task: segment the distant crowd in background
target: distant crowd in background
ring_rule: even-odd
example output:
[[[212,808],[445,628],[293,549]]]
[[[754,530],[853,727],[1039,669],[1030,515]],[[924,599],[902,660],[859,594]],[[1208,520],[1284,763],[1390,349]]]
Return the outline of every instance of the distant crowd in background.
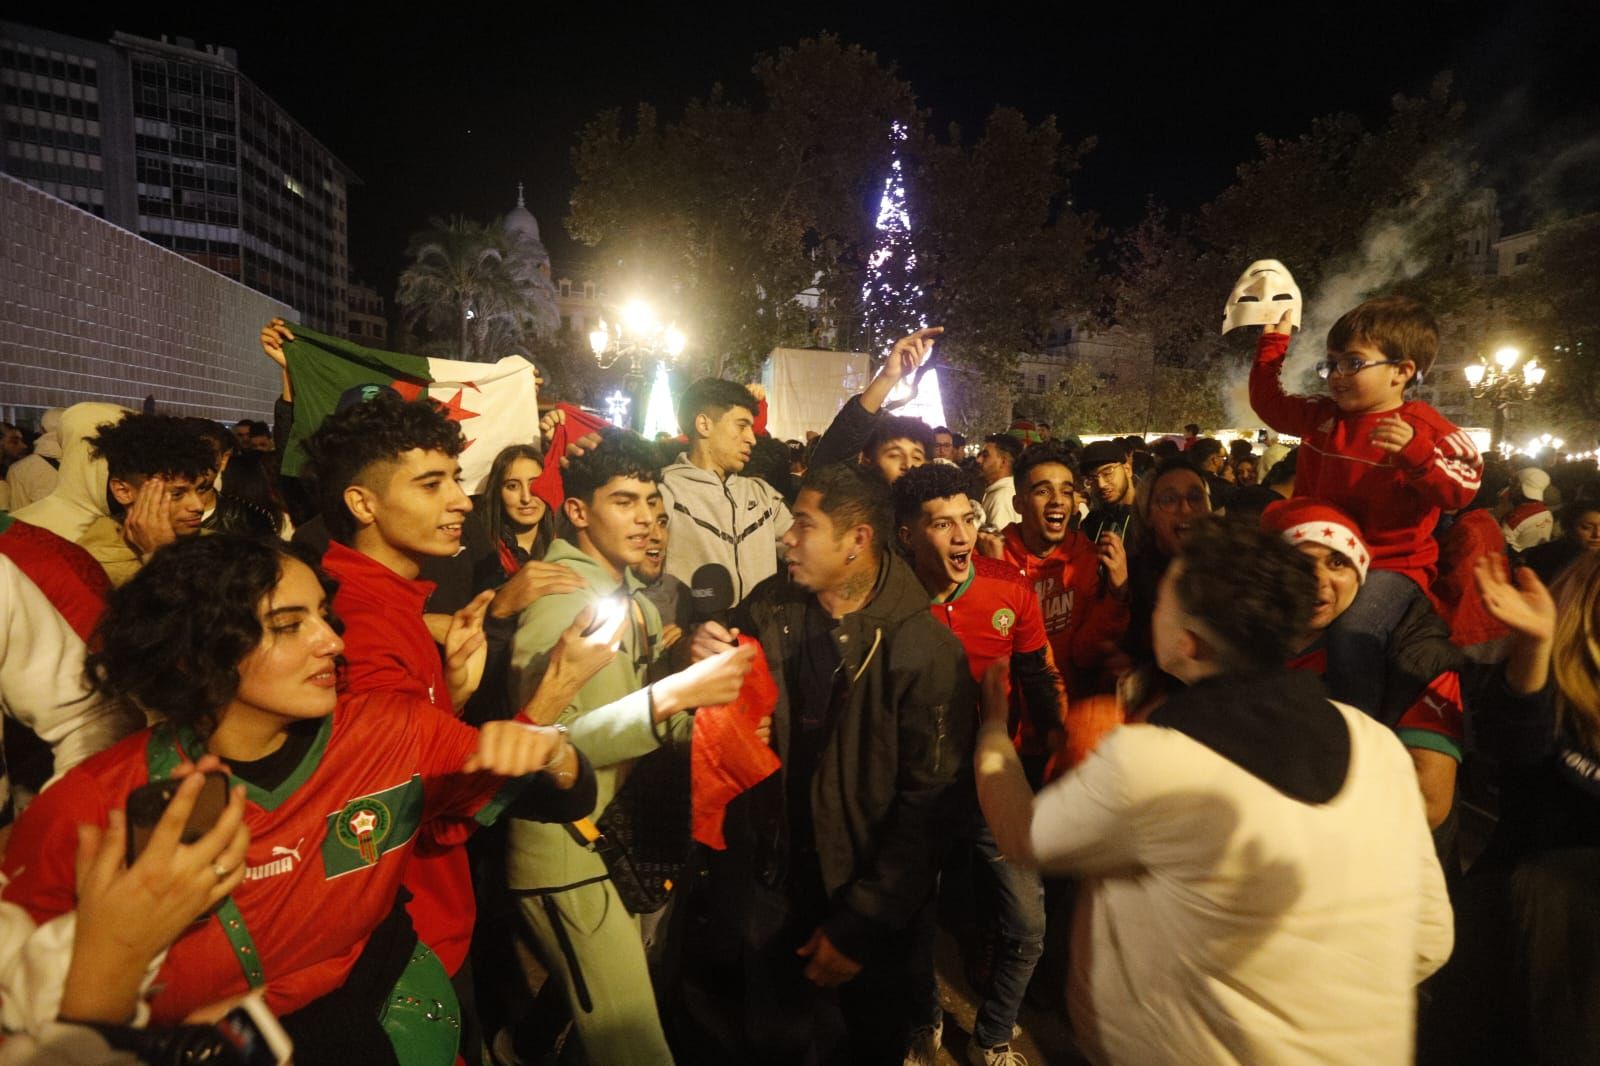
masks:
[[[1088,1061],[1123,1063],[1581,1063],[1600,1046],[1600,538],[1600,471],[1555,454],[1490,456],[1411,391],[1439,349],[1427,309],[1396,295],[1351,308],[1326,337],[1325,396],[1288,395],[1279,381],[1292,323],[1264,326],[1249,384],[1260,435],[1080,438],[1068,427],[1021,421],[971,437],[894,413],[889,397],[932,356],[938,327],[900,339],[864,391],[801,441],[767,435],[768,396],[757,386],[704,378],[676,398],[680,435],[649,440],[569,404],[526,412],[526,440],[501,449],[478,484],[462,484],[463,425],[442,405],[381,383],[351,388],[328,413],[296,403],[287,356],[296,327],[270,322],[260,340],[285,381],[272,421],[215,422],[89,403],[44,413],[37,435],[0,423],[0,699],[9,721],[0,925],[0,1062],[264,1062],[333,1063],[933,1063],[953,1052],[980,1066],[1025,1066],[1023,1006],[1061,1013]],[[940,991],[957,981],[978,1007],[958,1037]],[[293,478],[279,464],[297,419],[309,465]]]

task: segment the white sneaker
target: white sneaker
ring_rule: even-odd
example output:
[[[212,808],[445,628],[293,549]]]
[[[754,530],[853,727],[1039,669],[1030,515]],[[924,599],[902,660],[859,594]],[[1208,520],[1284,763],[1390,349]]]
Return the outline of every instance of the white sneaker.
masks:
[[[968,1043],[967,1059],[971,1066],[1029,1066],[1027,1059],[1021,1052],[1012,1049],[1009,1043],[986,1048],[973,1040]]]
[[[903,1066],[937,1066],[939,1050],[942,1046],[942,1018],[936,1025],[929,1027],[921,1027],[912,1031],[909,1046],[903,1061]]]

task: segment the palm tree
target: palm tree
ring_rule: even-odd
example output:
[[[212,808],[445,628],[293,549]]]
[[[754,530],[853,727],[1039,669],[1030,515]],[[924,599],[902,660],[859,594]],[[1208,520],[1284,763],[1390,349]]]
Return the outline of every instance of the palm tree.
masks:
[[[402,272],[396,297],[409,325],[429,333],[454,335],[457,358],[480,361],[491,357],[488,343],[496,323],[507,323],[519,331],[528,316],[521,288],[508,260],[504,237],[500,230],[458,215],[445,220],[431,219],[429,228],[413,236],[406,251],[412,263]]]

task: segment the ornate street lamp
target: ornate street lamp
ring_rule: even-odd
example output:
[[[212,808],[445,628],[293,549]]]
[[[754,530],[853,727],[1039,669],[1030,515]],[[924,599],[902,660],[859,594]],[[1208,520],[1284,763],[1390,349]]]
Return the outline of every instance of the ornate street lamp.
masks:
[[[1496,350],[1491,361],[1482,359],[1463,368],[1472,396],[1490,404],[1494,413],[1490,447],[1498,449],[1504,437],[1505,413],[1510,406],[1529,400],[1545,378],[1546,371],[1534,357],[1524,360],[1521,352],[1515,347],[1506,346]]]
[[[674,363],[686,348],[687,338],[673,323],[662,323],[651,304],[636,298],[622,307],[610,325],[602,317],[596,329],[587,334],[590,346],[599,366],[607,370],[625,357],[629,362],[622,384],[628,399],[638,396],[644,384],[646,363],[654,358]],[[634,402],[626,407],[614,403],[616,393],[607,400],[613,409],[639,411],[643,405]]]

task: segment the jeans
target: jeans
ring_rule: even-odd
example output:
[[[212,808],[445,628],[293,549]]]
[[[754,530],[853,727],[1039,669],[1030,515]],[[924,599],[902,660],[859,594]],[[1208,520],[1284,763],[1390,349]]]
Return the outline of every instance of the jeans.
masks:
[[[1385,666],[1389,637],[1415,599],[1423,596],[1422,590],[1409,578],[1395,571],[1371,571],[1351,604],[1329,627],[1327,635],[1327,666],[1325,681],[1331,697],[1376,718],[1381,714],[1387,672]]]
[[[994,964],[990,989],[976,1016],[972,1039],[985,1048],[1009,1042],[1025,992],[1044,948],[1046,913],[1043,882],[1037,870],[1016,867],[1002,858],[987,823],[980,824],[973,843],[980,857],[984,859],[994,883],[995,916],[999,935],[999,951]]]
[[[987,874],[998,943],[985,1001],[978,1008],[972,1039],[986,1048],[1009,1042],[1028,985],[1043,953],[1047,914],[1043,882],[1037,871],[1017,867],[1002,859],[992,833],[980,811],[975,811],[967,837]],[[928,1004],[927,1008],[913,1007],[912,1027],[937,1025],[942,1015],[934,969],[933,944],[928,941],[925,956],[917,960],[916,977],[925,989],[921,998]]]

